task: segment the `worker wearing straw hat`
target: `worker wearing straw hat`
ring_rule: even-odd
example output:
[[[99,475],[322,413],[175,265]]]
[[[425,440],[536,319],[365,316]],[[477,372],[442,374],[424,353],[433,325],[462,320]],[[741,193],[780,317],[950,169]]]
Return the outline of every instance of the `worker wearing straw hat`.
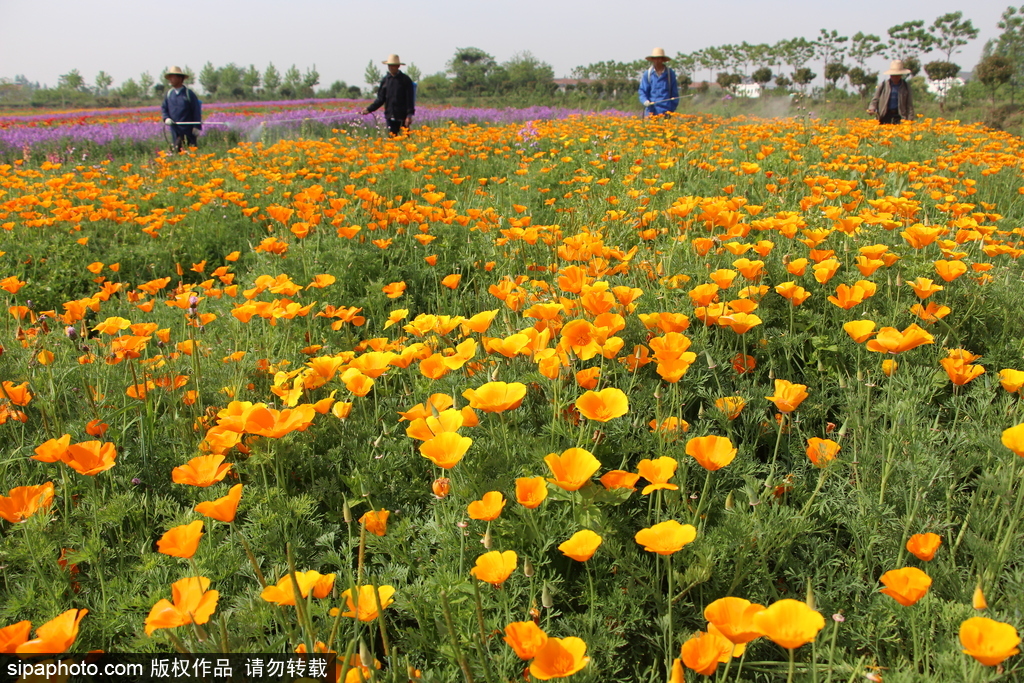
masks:
[[[867,112],[876,116],[881,124],[899,124],[903,119],[912,120],[915,116],[910,88],[904,77],[911,75],[911,70],[905,68],[902,60],[893,60],[888,70],[882,73],[890,77],[879,85],[871,101]]]
[[[415,110],[415,99],[414,86],[410,77],[399,69],[404,65],[397,54],[391,54],[384,63],[388,68],[388,72],[381,81],[378,89],[376,99],[361,113],[367,115],[383,106],[385,116],[391,135],[398,135],[403,128],[408,129],[411,125]]]
[[[638,95],[645,112],[651,114],[662,114],[676,111],[679,99],[678,85],[675,73],[667,64],[670,60],[666,55],[664,49],[659,47],[653,49],[651,54],[645,58],[652,64],[641,76]]]
[[[201,102],[194,92],[183,84],[188,75],[175,65],[165,73],[165,77],[168,81],[170,86],[166,92],[161,108],[165,124],[169,126],[173,137],[173,144],[176,151],[180,152],[185,142],[192,148],[197,145],[196,135],[201,129],[202,114],[201,107]]]

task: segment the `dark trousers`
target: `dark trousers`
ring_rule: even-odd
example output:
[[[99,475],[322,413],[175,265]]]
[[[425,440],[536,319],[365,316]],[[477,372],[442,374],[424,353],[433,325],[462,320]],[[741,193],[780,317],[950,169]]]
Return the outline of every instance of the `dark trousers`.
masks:
[[[396,136],[400,134],[403,128],[407,129],[408,128],[405,124],[405,119],[398,119],[390,118],[386,120],[391,135]]]
[[[899,124],[901,120],[898,110],[890,109],[879,119],[879,124]]]
[[[176,126],[171,126],[173,142],[173,146],[176,152],[181,152],[184,145],[186,144],[190,147],[197,147],[197,140],[194,128],[190,127],[186,129]]]

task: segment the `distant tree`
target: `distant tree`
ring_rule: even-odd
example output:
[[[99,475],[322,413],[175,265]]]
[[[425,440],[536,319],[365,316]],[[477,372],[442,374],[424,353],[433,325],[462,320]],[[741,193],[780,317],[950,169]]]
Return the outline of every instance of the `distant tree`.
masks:
[[[281,84],[281,80],[280,75],[273,63],[270,63],[264,72],[263,77],[263,86],[265,94],[272,96],[276,93]]]
[[[71,71],[58,77],[58,88],[70,91],[77,91],[82,89],[86,83],[84,78],[77,69],[72,69]]]
[[[868,72],[863,68],[858,66],[850,69],[846,75],[849,82],[859,93],[863,97],[870,95],[872,90],[878,83],[878,72]]]
[[[927,53],[932,47],[935,40],[931,33],[924,29],[924,20],[917,20],[903,23],[887,29],[890,40],[887,47],[887,56],[891,59],[899,59],[905,62],[917,58],[919,54]]]
[[[843,44],[850,39],[846,36],[840,36],[836,30],[829,31],[825,29],[820,29],[819,36],[816,41],[818,48],[818,56],[821,58],[824,65],[824,79],[831,82],[834,88],[835,82],[845,74],[841,72],[835,80],[829,78],[829,65],[834,63],[842,67],[842,61],[846,48]]]
[[[1000,55],[992,55],[983,59],[974,69],[974,76],[983,84],[989,88],[993,105],[995,102],[995,96],[999,86],[1010,82],[1014,75],[1014,66],[1010,58]]]
[[[218,92],[223,95],[237,99],[243,97],[245,93],[242,80],[244,72],[239,66],[232,62],[220,68],[218,78]]]
[[[833,89],[836,87],[838,80],[846,76],[850,69],[848,66],[840,62],[829,62],[825,67],[824,79],[829,83],[829,87]]]
[[[143,98],[149,98],[152,94],[155,81],[152,75],[147,71],[140,74],[139,85]]]
[[[1013,75],[1009,83],[1010,87],[1011,104],[1014,100],[1016,87],[1020,82],[1024,69],[1024,6],[1018,9],[1011,6],[1004,11],[997,25],[1003,31],[997,39],[988,41],[984,48],[982,57],[986,58],[993,55],[1003,56],[1009,59],[1013,67]]]
[[[96,86],[97,94],[105,96],[109,93],[109,88],[113,82],[113,78],[104,71],[101,70],[97,75],[95,80]]]
[[[976,39],[979,33],[979,29],[975,28],[970,19],[961,21],[963,13],[959,11],[945,14],[937,18],[929,28],[932,38],[932,43],[936,49],[946,54],[946,64],[951,61],[952,54],[971,40]]]
[[[199,74],[199,81],[205,92],[211,95],[216,95],[220,84],[220,71],[216,68],[208,61],[203,67]]]
[[[739,73],[733,73],[719,72],[717,75],[716,81],[721,88],[731,91],[735,85],[742,83],[743,78]]]
[[[141,89],[134,79],[130,78],[120,84],[117,93],[123,99],[131,101],[138,100],[141,94]]]
[[[922,68],[920,60],[917,56],[910,56],[903,60],[904,67],[911,72],[910,77],[916,77]]]
[[[940,81],[957,77],[960,71],[960,66],[954,63],[942,61],[934,61],[924,65],[924,70],[930,80],[935,81]]]
[[[406,69],[405,68],[405,73],[409,76],[412,81],[417,82],[421,79],[422,75],[421,69],[414,64],[415,63],[410,63]]]
[[[870,34],[866,34],[859,32],[852,37],[848,55],[863,68],[869,59],[884,52],[886,46],[877,35]]]
[[[677,86],[680,92],[682,93],[688,90],[693,82],[692,78],[689,73],[683,72],[685,73],[677,73]]]
[[[458,48],[455,54],[447,65],[448,71],[453,77],[452,85],[456,92],[465,93],[478,93],[484,90],[487,84],[488,78],[497,65],[494,57],[478,48],[470,47],[466,48]]]
[[[792,85],[792,80],[783,74],[780,74],[775,77],[775,84],[779,87],[785,89]]]
[[[571,73],[574,78],[581,79],[591,79],[601,81],[637,80],[639,76],[649,65],[646,60],[635,60],[631,62],[604,61],[574,68]]]
[[[422,77],[419,81],[418,92],[418,96],[436,97],[438,98],[447,97],[451,92],[451,85],[450,81],[444,72],[441,72]]]
[[[368,86],[370,91],[375,92],[383,77],[383,73],[375,61],[371,60],[370,59],[364,72],[364,81]]]
[[[797,70],[801,68],[809,61],[815,58],[818,50],[818,44],[801,37],[782,42],[781,48],[786,63],[792,66]]]
[[[294,64],[284,73],[281,89],[282,94],[289,98],[297,97],[301,89],[302,83],[302,75]]]
[[[320,76],[314,64],[311,68],[308,68],[302,77],[302,88],[305,94],[311,96],[315,87],[319,82]]]
[[[750,78],[755,82],[763,86],[772,80],[773,76],[773,73],[771,69],[767,67],[761,67],[754,71]]]
[[[528,51],[524,51],[516,54],[509,60],[501,65],[505,72],[507,89],[515,91],[554,91],[554,71],[550,64],[541,61]]]
[[[793,82],[799,85],[803,89],[817,77],[817,74],[807,67],[802,67],[795,70],[792,75]]]
[[[242,79],[242,84],[247,97],[253,96],[259,89],[261,82],[261,75],[259,71],[254,65],[250,64],[248,68],[243,72]]]

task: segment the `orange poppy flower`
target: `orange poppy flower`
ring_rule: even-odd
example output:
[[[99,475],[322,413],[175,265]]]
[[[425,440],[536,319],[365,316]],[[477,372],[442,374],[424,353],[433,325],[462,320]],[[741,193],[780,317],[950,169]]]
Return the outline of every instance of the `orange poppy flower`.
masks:
[[[982,366],[969,363],[960,358],[947,357],[940,360],[940,363],[947,374],[952,383],[957,386],[962,386],[972,381],[986,372],[986,369]]]
[[[912,324],[901,332],[893,327],[885,327],[881,328],[875,338],[867,342],[866,347],[870,351],[883,353],[898,354],[925,344],[934,344],[933,336],[915,324]]]
[[[843,325],[843,329],[854,342],[858,344],[863,343],[869,339],[873,333],[876,325],[873,321],[867,320],[849,321]]]
[[[54,486],[52,482],[48,482],[41,485],[17,487],[10,489],[7,496],[0,495],[0,517],[13,524],[24,521],[39,511],[51,507],[54,495]]]
[[[599,479],[606,490],[624,489],[635,490],[635,484],[641,475],[621,470],[612,470],[603,475]]]
[[[915,534],[910,537],[906,544],[906,549],[921,561],[931,561],[943,541],[940,536],[934,533],[925,533],[923,534]]]
[[[934,263],[935,270],[942,279],[947,282],[951,282],[967,272],[967,265],[961,261],[936,260]]]
[[[1024,371],[1020,371],[1013,369],[1004,369],[999,371],[1000,384],[1005,391],[1012,393],[1020,392],[1024,384]]]
[[[34,449],[35,455],[30,457],[41,462],[52,463],[62,460],[68,449],[71,437],[68,433],[57,439],[50,439]]]
[[[63,462],[76,471],[85,476],[94,476],[113,467],[115,463],[117,453],[114,444],[110,442],[94,441],[68,445],[68,449],[63,458]]]
[[[554,476],[547,480],[566,491],[576,491],[586,484],[600,467],[601,463],[593,454],[583,448],[571,448],[566,450],[560,455],[552,453],[543,458]]]
[[[1016,629],[1012,625],[983,617],[973,617],[962,622],[959,631],[959,638],[964,652],[985,666],[997,666],[1009,657],[1018,654],[1021,640]]]
[[[295,606],[295,597],[294,586],[298,585],[299,595],[303,598],[307,598],[312,591],[313,598],[322,599],[328,596],[333,588],[335,580],[335,573],[323,575],[314,570],[303,572],[298,570],[294,575],[294,584],[291,574],[285,574],[276,584],[265,587],[259,596],[266,601],[275,603],[282,606]]]
[[[499,413],[508,410],[518,408],[526,394],[526,386],[521,383],[488,382],[476,389],[466,389],[462,395],[469,400],[471,408],[493,413]]]
[[[407,289],[406,282],[394,282],[384,286],[382,289],[383,292],[388,298],[393,299],[401,297]]]
[[[1002,444],[1019,456],[1024,457],[1024,422],[1013,427],[1007,429],[1002,432],[1001,439]]]
[[[13,404],[17,406],[24,407],[28,405],[34,396],[29,390],[27,381],[17,385],[9,381],[4,381],[2,384],[2,391],[0,391],[0,398],[6,397]]]
[[[525,661],[532,659],[548,640],[547,634],[533,621],[512,622],[506,626],[504,640],[513,650],[517,657]]]
[[[669,520],[640,530],[635,535],[635,541],[647,551],[666,556],[677,552],[696,538],[696,528],[689,524],[682,524],[674,520]]]
[[[747,643],[763,635],[759,628],[754,624],[754,615],[766,608],[762,606],[738,597],[726,597],[714,601],[705,607],[704,616],[721,634],[731,642],[738,645]]]
[[[462,275],[458,274],[451,274],[441,279],[441,284],[446,287],[453,290],[457,288],[460,283]]]
[[[387,529],[387,524],[390,512],[384,508],[379,511],[369,510],[360,517],[359,523],[365,526],[367,531],[379,537],[385,536]]]
[[[709,435],[702,437],[697,437],[689,440],[686,445],[686,453],[691,456],[703,467],[709,471],[715,471],[730,464],[735,457],[738,450],[727,437],[722,437],[714,435]]]
[[[586,418],[601,422],[605,422],[626,414],[629,408],[627,396],[619,389],[610,387],[598,392],[588,391],[575,401],[576,409]]]
[[[828,463],[834,460],[841,447],[838,443],[829,439],[822,439],[817,437],[813,437],[808,440],[806,451],[807,456],[816,467],[821,468],[825,467]]]
[[[69,650],[77,637],[81,620],[88,613],[88,609],[70,609],[60,615],[37,628],[35,639],[27,641],[18,646],[15,651],[19,654],[34,653],[63,653]]]
[[[734,420],[738,418],[746,404],[746,402],[742,397],[736,396],[717,398],[715,402],[715,407],[724,414],[728,420]]]
[[[478,556],[474,567],[470,571],[471,575],[483,582],[492,584],[496,587],[501,585],[517,567],[518,556],[515,551],[509,550],[504,552],[496,551],[491,551]]]
[[[558,548],[563,554],[572,559],[581,562],[585,562],[591,558],[603,541],[602,537],[590,529],[585,529],[577,532],[567,540],[559,545]]]
[[[424,441],[431,439],[445,432],[456,432],[463,426],[464,417],[462,412],[454,409],[441,410],[436,416],[421,417],[412,420],[406,430],[406,435],[411,438]]]
[[[684,642],[681,649],[681,660],[685,666],[704,676],[713,676],[722,658],[731,656],[734,644],[720,634],[700,632]]]
[[[988,608],[988,605],[980,583],[976,587],[972,596],[972,607],[976,610],[984,610]]]
[[[430,460],[436,465],[444,469],[451,469],[461,460],[473,442],[471,438],[461,436],[454,432],[444,432],[420,444],[419,450],[422,456]]]
[[[642,495],[647,495],[656,490],[664,489],[669,490],[679,490],[678,485],[667,483],[675,474],[678,464],[675,459],[667,456],[663,456],[654,460],[646,459],[640,461],[638,465],[638,475],[651,483],[642,489]]]
[[[807,389],[806,385],[799,384],[795,384],[787,380],[775,379],[775,394],[766,398],[774,403],[779,411],[783,413],[789,413],[795,411],[808,395]]]
[[[888,377],[890,377],[895,373],[898,368],[898,362],[892,359],[884,359],[881,365],[882,372]]]
[[[205,577],[199,576],[185,578],[171,584],[173,602],[162,598],[154,605],[145,621],[145,630],[147,635],[151,635],[155,630],[173,628],[194,623],[202,625],[208,622],[218,603],[219,592],[215,590],[208,590],[211,581]]]
[[[784,648],[792,650],[814,640],[819,632],[825,627],[824,616],[809,607],[806,603],[791,599],[782,599],[774,603],[766,609],[755,613],[752,618],[754,626],[772,641]]]
[[[29,640],[31,629],[31,621],[24,620],[8,626],[0,628],[0,654],[11,654],[15,653],[17,647]]]
[[[530,674],[540,680],[549,680],[553,678],[564,678],[572,675],[583,669],[589,663],[590,658],[585,656],[587,644],[581,639],[576,637],[570,637],[562,639],[549,637],[545,643],[537,652],[529,668]]]
[[[492,491],[484,494],[481,500],[471,502],[467,507],[468,516],[473,519],[483,521],[492,521],[500,516],[507,501],[501,493],[497,491]]]
[[[592,390],[597,386],[601,371],[600,367],[593,367],[580,371],[575,374],[575,378],[578,385],[585,389]]]
[[[243,487],[242,483],[232,486],[227,495],[212,501],[199,502],[193,510],[203,515],[225,523],[230,523],[234,521],[242,493]]]
[[[196,520],[189,524],[170,528],[157,542],[158,552],[175,557],[188,559],[194,556],[203,533],[203,520]]]
[[[216,455],[198,456],[191,459],[187,464],[173,468],[172,473],[172,481],[176,483],[200,487],[208,487],[223,480],[233,464],[229,463],[222,464],[226,456]]]
[[[364,622],[372,621],[380,615],[377,606],[378,599],[382,610],[394,603],[393,596],[396,590],[392,585],[382,585],[376,588],[376,599],[374,595],[375,586],[370,585],[358,586],[356,593],[351,588],[343,592],[342,596],[345,600],[347,608],[341,616],[356,618]],[[319,597],[314,593],[314,597]]]
[[[882,575],[879,580],[885,587],[879,591],[888,595],[904,606],[911,606],[921,599],[928,592],[933,580],[923,571],[915,567],[908,567],[900,569],[891,570]]]
[[[543,477],[539,476],[535,477],[516,478],[516,499],[522,506],[528,509],[535,509],[544,501],[548,494],[547,483]]]

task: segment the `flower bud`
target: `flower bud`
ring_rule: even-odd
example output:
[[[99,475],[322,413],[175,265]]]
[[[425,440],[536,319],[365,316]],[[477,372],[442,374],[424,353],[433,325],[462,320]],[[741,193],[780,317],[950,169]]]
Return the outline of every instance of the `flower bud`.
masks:
[[[450,492],[450,479],[442,477],[435,480],[432,484],[432,489],[433,493],[437,498],[442,499],[448,496]]]
[[[346,500],[343,504],[342,513],[343,511],[343,518],[346,524],[351,524],[353,520],[353,516]]]
[[[535,574],[535,569],[531,562],[528,558],[524,560],[523,571],[524,575],[528,578],[532,578]]]
[[[550,609],[553,605],[553,600],[547,583],[543,585],[541,600],[543,608]]]
[[[66,326],[65,331],[64,331],[67,338],[71,340],[75,340],[79,337],[77,329],[73,326],[69,325],[70,326]]]

